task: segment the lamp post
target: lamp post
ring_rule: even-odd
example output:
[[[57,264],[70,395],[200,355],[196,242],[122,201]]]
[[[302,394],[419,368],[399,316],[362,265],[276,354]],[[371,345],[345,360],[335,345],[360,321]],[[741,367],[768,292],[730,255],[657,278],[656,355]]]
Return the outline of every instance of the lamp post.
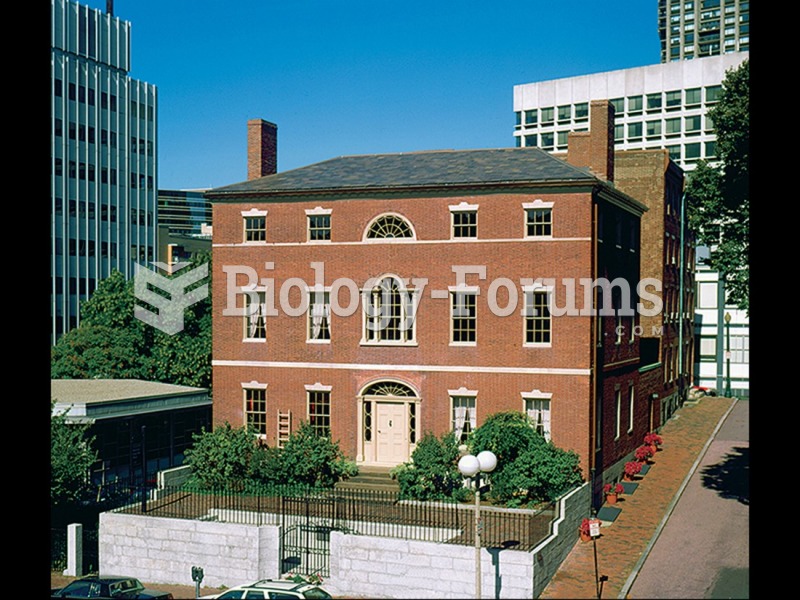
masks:
[[[468,454],[461,457],[458,463],[458,468],[461,474],[466,477],[474,478],[475,484],[475,557],[476,569],[475,574],[476,596],[477,600],[481,598],[481,545],[480,538],[481,530],[480,507],[480,476],[481,472],[487,473],[493,471],[497,464],[497,458],[495,454],[490,451],[482,451],[476,456]]]
[[[730,373],[730,361],[731,357],[730,346],[730,326],[731,316],[729,312],[726,312],[724,317],[726,329],[726,379],[725,396],[729,398],[732,396]]]

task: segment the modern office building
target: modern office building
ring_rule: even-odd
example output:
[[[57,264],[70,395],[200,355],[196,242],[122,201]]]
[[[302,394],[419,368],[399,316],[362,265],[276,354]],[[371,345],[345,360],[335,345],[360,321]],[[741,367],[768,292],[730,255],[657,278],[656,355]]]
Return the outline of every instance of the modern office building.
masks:
[[[645,149],[667,149],[672,159],[688,173],[701,158],[713,162],[717,157],[715,132],[706,112],[718,101],[726,71],[737,67],[749,57],[749,52],[736,52],[691,60],[679,61],[554,80],[516,85],[513,90],[513,104],[515,115],[514,141],[516,146],[536,146],[545,150],[558,152],[566,150],[568,132],[587,130],[589,101],[608,98],[615,109],[614,141],[616,150]]]
[[[667,149],[670,158],[689,174],[701,158],[713,163],[717,160],[716,136],[707,112],[717,102],[726,73],[749,59],[749,2],[742,0],[658,0],[658,28],[662,46],[660,64],[518,85],[513,88],[513,104],[515,115],[514,141],[516,146],[537,146],[555,153],[566,151],[568,132],[587,130],[589,105],[592,100],[610,99],[615,109],[614,139],[616,150]],[[722,319],[728,314],[741,339],[732,338],[732,343],[741,345],[743,351],[731,356],[745,362],[733,364],[733,395],[749,396],[748,353],[749,317],[734,306],[725,307],[718,275],[701,262],[708,252],[697,250],[697,282],[705,287],[696,291],[695,337],[697,346],[694,352],[680,355],[681,362],[694,361],[693,383],[725,391],[720,375],[726,344]],[[714,308],[706,308],[710,297],[716,298]]]
[[[98,283],[115,269],[130,277],[136,265],[155,260],[157,244],[157,88],[153,85],[131,78],[131,23],[113,16],[113,2],[109,1],[105,12],[68,0],[51,0],[51,283],[51,343],[80,323],[79,303],[91,295]]]
[[[211,226],[212,210],[211,203],[204,196],[205,190],[158,190],[158,261],[172,266],[175,262],[186,262],[199,252],[211,251],[212,224]]]
[[[211,202],[204,197],[205,190],[162,190],[158,190],[158,226],[166,226],[171,234],[194,236],[202,236],[209,235],[208,227],[211,226],[212,212]]]
[[[749,51],[749,38],[750,4],[749,0],[658,0],[658,28],[661,45],[661,63],[684,60],[733,52]]]

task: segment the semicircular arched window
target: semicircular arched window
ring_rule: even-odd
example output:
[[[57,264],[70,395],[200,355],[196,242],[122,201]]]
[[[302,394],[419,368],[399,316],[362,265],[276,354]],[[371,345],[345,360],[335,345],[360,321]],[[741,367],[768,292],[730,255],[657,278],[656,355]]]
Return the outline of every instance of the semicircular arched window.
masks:
[[[408,386],[401,383],[389,381],[382,381],[370,385],[363,393],[364,396],[383,396],[406,397],[416,397],[416,393]]]
[[[383,215],[373,221],[367,233],[367,239],[413,238],[414,235],[410,225],[405,219],[397,215]]]

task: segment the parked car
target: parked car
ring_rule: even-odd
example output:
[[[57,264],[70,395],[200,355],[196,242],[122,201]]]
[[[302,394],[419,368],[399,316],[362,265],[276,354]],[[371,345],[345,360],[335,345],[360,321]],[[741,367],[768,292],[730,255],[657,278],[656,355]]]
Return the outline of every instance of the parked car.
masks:
[[[325,600],[333,597],[319,585],[305,582],[296,582],[288,580],[279,580],[266,579],[247,584],[233,587],[216,595],[203,596],[204,599],[225,600],[242,599],[249,600],[253,599],[266,600],[302,599]]]
[[[717,391],[715,388],[695,385],[690,388],[688,395],[688,400],[692,401],[697,400],[705,396],[710,396],[712,397],[717,396]]]
[[[101,600],[173,600],[172,593],[145,588],[143,584],[136,578],[119,576],[87,576],[73,581],[64,587],[51,589],[51,600],[58,599],[74,599],[91,598]]]

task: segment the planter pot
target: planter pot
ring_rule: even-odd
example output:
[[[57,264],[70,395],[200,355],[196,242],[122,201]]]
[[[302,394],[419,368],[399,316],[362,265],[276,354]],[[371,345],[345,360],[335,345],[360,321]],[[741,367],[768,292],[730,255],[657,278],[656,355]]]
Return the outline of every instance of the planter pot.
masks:
[[[652,444],[651,447],[652,452],[654,457],[658,450],[658,448],[656,444]]]
[[[583,532],[579,532],[580,534],[580,538],[582,542],[586,542],[591,541],[592,537],[588,534],[584,534]]]
[[[606,497],[606,502],[609,504],[616,504],[618,499],[618,495],[616,494],[607,494]]]
[[[624,473],[623,476],[623,480],[626,481],[630,482],[634,481],[634,476],[626,473]]]

